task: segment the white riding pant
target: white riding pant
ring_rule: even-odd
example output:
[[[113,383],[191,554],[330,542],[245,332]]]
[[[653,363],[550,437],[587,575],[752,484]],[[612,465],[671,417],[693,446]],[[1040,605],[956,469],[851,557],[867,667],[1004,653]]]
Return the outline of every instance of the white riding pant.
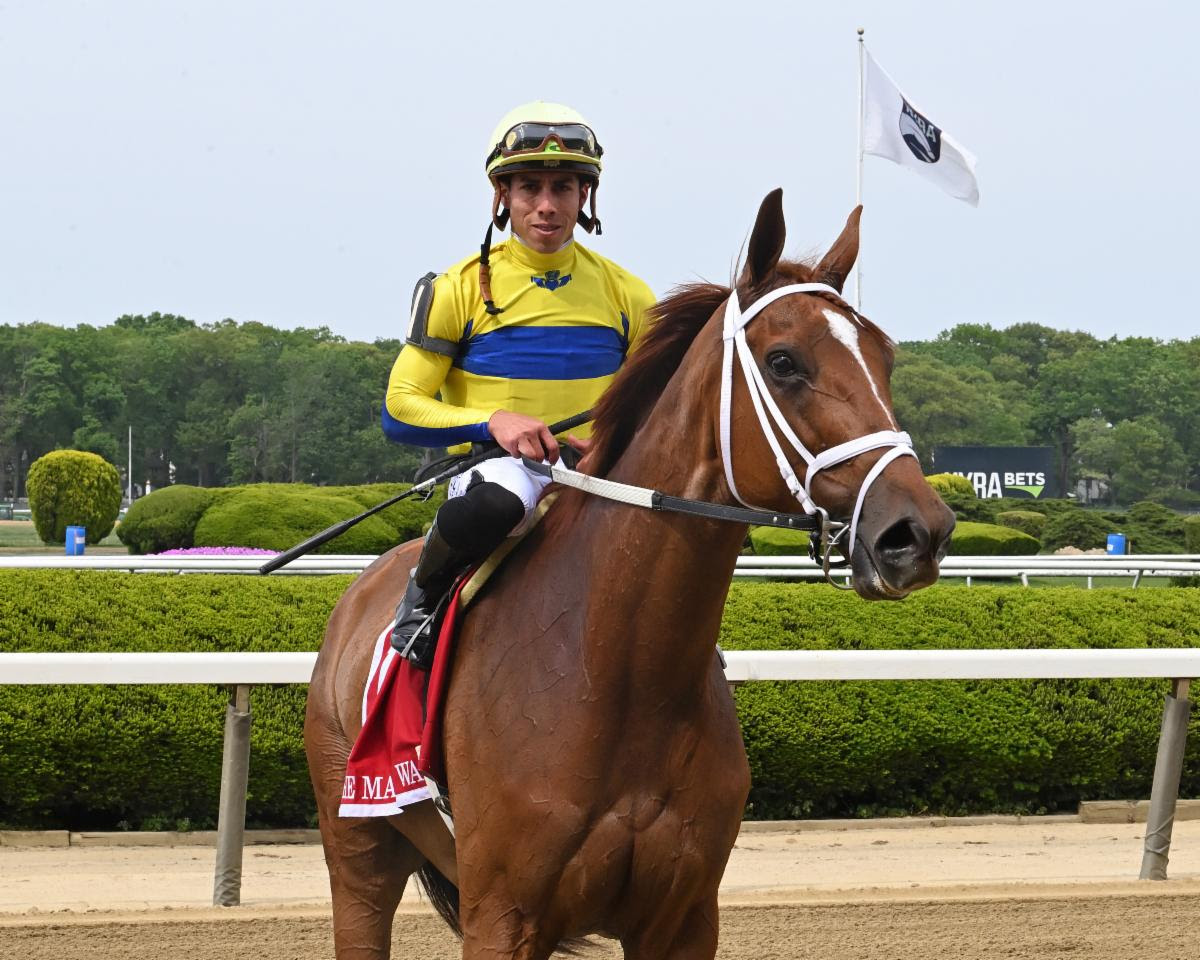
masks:
[[[525,510],[524,519],[510,532],[509,536],[516,536],[524,533],[528,528],[532,514],[545,487],[551,482],[550,478],[533,472],[526,468],[520,459],[511,457],[497,457],[482,462],[466,472],[451,479],[448,485],[447,499],[465,495],[474,473],[478,472],[485,481],[497,483],[520,498]]]

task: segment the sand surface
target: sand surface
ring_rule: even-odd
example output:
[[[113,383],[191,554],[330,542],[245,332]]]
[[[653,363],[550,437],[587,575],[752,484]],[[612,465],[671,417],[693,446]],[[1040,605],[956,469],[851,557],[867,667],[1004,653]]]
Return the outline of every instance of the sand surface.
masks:
[[[1099,960],[1178,960],[1200,956],[1200,821],[1177,823],[1168,882],[1138,882],[1144,827],[1033,819],[1018,824],[742,833],[722,884],[721,957],[923,960],[954,958],[1095,958]],[[200,959],[240,956],[279,960],[313,960],[333,957],[327,877],[319,845],[251,846],[245,850],[242,907],[211,908],[214,851],[205,847],[0,847],[0,956],[44,960],[155,958],[171,955]],[[459,957],[458,945],[412,888],[407,892],[394,936],[394,956]],[[605,943],[595,956],[619,957],[617,945]]]

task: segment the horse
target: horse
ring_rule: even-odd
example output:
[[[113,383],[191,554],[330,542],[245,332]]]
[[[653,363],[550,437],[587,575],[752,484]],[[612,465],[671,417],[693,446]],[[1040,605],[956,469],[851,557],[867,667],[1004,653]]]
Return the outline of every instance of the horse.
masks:
[[[627,959],[711,960],[718,941],[717,889],[741,822],[751,778],[734,705],[715,647],[725,599],[748,526],[714,519],[648,511],[566,488],[470,606],[455,642],[443,735],[454,837],[430,800],[383,819],[337,818],[347,757],[361,724],[361,699],[374,641],[385,627],[421,545],[402,544],[373,563],[346,591],[331,616],[309,690],[304,737],[331,885],[336,956],[341,960],[389,957],[393,917],[409,877],[416,872],[436,908],[462,938],[463,957],[538,960],[591,934],[618,939]],[[592,446],[578,469],[583,473],[710,502],[785,511],[807,496],[815,509],[857,521],[854,539],[844,544],[854,589],[865,599],[897,599],[936,581],[954,517],[924,479],[914,456],[895,456],[897,440],[802,469],[810,485],[797,492],[774,448],[789,428],[808,449],[826,452],[868,435],[898,436],[888,386],[894,346],[878,327],[852,310],[839,295],[858,251],[859,206],[829,251],[816,263],[781,260],[785,229],[780,190],[764,198],[749,241],[744,267],[733,288],[699,282],[680,288],[655,307],[653,324],[596,407]],[[723,361],[731,305],[769,299],[743,332],[752,369]],[[760,378],[787,425],[769,426],[748,390]]]

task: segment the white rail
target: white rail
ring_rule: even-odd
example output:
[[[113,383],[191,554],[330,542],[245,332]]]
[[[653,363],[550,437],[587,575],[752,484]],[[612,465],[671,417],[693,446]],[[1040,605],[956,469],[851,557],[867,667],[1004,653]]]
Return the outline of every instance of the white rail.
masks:
[[[754,681],[832,681],[1112,678],[1200,678],[1200,648],[1168,649],[1132,649],[999,649],[993,650],[725,651],[727,680],[734,683]],[[308,683],[318,654],[310,652],[274,653],[153,653],[0,653],[0,684],[214,684],[222,686]]]
[[[1127,578],[1136,586],[1144,576],[1200,576],[1200,555],[1144,555],[1095,555],[1006,557],[950,556],[942,562],[941,573],[944,578],[965,578],[969,586],[973,579],[1018,578],[1027,585],[1029,577],[1086,577],[1090,587],[1092,578]],[[256,573],[266,557],[234,556],[143,557],[124,555],[100,555],[77,557],[46,555],[0,556],[0,569],[66,569],[172,573]],[[762,557],[739,556],[734,575],[741,577],[771,577],[795,579],[820,579],[823,571],[808,557],[796,556]],[[275,574],[305,575],[361,572],[377,558],[373,555],[311,555],[299,558]]]

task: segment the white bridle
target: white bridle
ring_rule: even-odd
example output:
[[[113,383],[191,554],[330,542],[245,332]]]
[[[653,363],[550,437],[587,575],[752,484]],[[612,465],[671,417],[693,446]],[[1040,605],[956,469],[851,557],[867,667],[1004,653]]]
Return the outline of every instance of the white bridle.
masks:
[[[843,549],[847,561],[853,551],[859,518],[866,495],[872,484],[891,462],[902,456],[916,456],[907,433],[896,431],[881,431],[843,442],[814,456],[794,433],[772,396],[747,344],[744,328],[764,309],[784,296],[805,293],[831,294],[841,303],[840,291],[822,283],[801,283],[780,287],[762,296],[743,312],[736,290],[732,291],[725,310],[723,334],[724,349],[720,404],[720,429],[721,449],[727,483],[734,497],[745,506],[759,510],[740,496],[734,477],[730,428],[733,382],[733,355],[736,350],[760,427],[774,454],[781,477],[808,515],[821,515],[825,529],[830,527],[827,512],[813,501],[811,491],[813,479],[821,470],[844,462],[868,451],[884,447],[891,447],[872,467],[861,485],[849,525],[849,538]],[[772,427],[771,420],[808,468],[803,483],[799,480]],[[837,540],[846,527],[840,523],[833,540]]]

